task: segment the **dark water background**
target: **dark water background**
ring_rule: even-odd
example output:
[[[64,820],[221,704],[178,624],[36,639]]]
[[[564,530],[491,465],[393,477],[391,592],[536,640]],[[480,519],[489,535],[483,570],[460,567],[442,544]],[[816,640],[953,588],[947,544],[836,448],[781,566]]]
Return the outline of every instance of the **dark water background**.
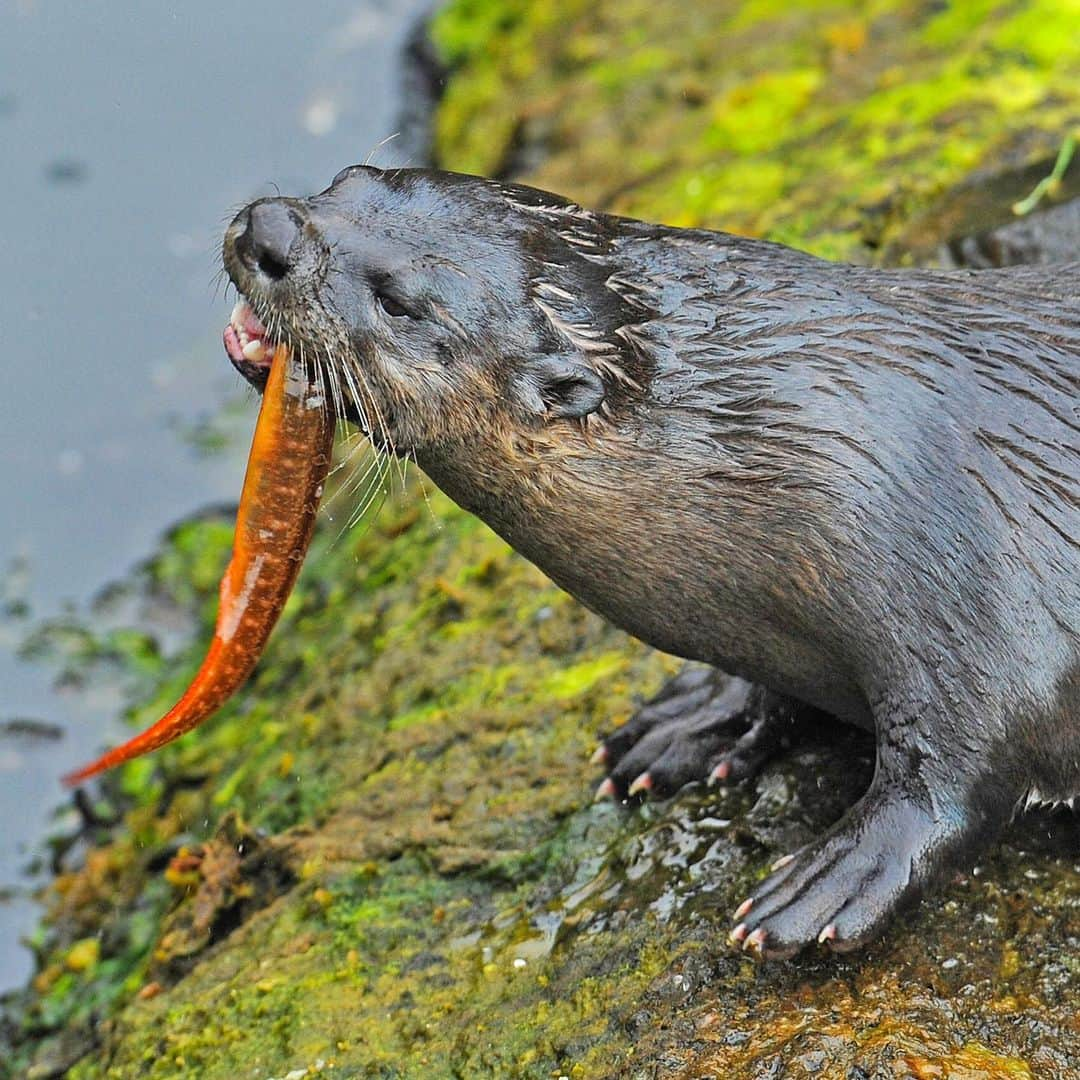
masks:
[[[0,600],[25,602],[30,617],[0,619],[0,992],[26,980],[31,957],[20,941],[37,918],[25,869],[64,796],[56,778],[120,734],[115,699],[107,690],[58,693],[51,670],[18,660],[14,651],[32,622],[55,615],[68,603],[83,611],[92,594],[147,555],[164,528],[203,505],[238,498],[246,450],[245,435],[215,456],[200,455],[180,433],[206,420],[230,400],[238,403],[238,426],[249,432],[256,413],[223,355],[219,337],[232,301],[213,289],[220,235],[229,210],[259,194],[319,190],[341,166],[361,160],[395,129],[401,109],[400,50],[406,33],[425,5],[421,0],[326,0],[321,4],[113,1],[99,4],[42,0],[0,0],[0,578]],[[23,716],[60,726],[64,735],[53,740],[4,734],[3,723]],[[393,141],[376,154],[377,164],[401,164],[404,152]]]

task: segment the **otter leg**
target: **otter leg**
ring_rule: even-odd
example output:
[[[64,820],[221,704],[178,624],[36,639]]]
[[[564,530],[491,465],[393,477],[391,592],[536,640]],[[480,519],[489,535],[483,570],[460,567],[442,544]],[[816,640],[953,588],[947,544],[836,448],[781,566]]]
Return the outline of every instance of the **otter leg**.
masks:
[[[767,958],[787,958],[816,940],[839,952],[851,951],[875,937],[900,907],[914,898],[947,868],[969,854],[1006,823],[1016,802],[1016,794],[983,782],[988,772],[979,770],[976,763],[934,758],[925,724],[890,724],[879,730],[877,771],[869,790],[827,834],[774,864],[773,872],[736,911],[732,941]]]
[[[767,759],[794,740],[797,723],[806,709],[789,699],[748,682],[705,667],[689,664],[663,690],[603,743],[593,760],[609,765],[609,775],[597,791],[598,797],[615,796],[622,798],[645,791],[663,798],[687,784],[712,777],[730,783],[753,775]]]

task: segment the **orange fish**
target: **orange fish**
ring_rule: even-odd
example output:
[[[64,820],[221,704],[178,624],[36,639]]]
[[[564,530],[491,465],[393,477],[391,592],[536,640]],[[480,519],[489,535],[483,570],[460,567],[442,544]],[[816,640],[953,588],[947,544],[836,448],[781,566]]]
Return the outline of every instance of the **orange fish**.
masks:
[[[71,786],[114,766],[161,747],[200,724],[230,698],[250,675],[290,594],[311,539],[318,505],[331,461],[335,425],[332,413],[286,345],[276,346],[250,452],[236,524],[233,553],[220,585],[220,600],[214,636],[204,661],[187,690],[172,709],[148,729],[63,778]]]

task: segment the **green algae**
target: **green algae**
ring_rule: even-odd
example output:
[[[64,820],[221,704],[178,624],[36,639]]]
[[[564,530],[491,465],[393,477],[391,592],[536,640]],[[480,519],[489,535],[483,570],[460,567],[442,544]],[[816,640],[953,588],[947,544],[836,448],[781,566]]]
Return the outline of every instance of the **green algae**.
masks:
[[[228,1075],[243,1062],[259,1061],[263,1028],[274,1032],[266,1067],[295,1045],[306,1047],[296,1060],[343,1056],[333,1045],[301,1038],[328,995],[337,999],[347,983],[356,1016],[384,1009],[378,992],[403,979],[400,969],[424,942],[417,938],[419,911],[470,909],[480,881],[490,908],[493,881],[506,891],[545,879],[561,848],[556,833],[576,798],[574,775],[590,744],[568,702],[583,703],[597,684],[637,662],[639,677],[655,682],[666,665],[639,648],[614,648],[621,636],[577,609],[504,545],[439,496],[427,518],[404,509],[358,537],[320,537],[281,627],[249,688],[198,733],[149,758],[130,763],[106,783],[113,799],[129,808],[91,865],[58,881],[50,933],[43,942],[41,995],[24,1018],[30,1028],[88,1023],[94,1010],[129,999],[119,1021],[165,1007],[171,988],[146,1001],[130,999],[144,985],[196,986],[189,962],[217,942],[177,931],[206,888],[196,869],[163,885],[177,841],[214,844],[225,808],[244,828],[280,835],[293,825],[327,824],[315,842],[282,843],[281,865],[292,868],[278,883],[295,903],[280,911],[287,927],[306,925],[312,938],[267,976],[233,986],[222,1003],[168,1008],[166,1053],[120,1049],[109,1072],[86,1060],[71,1075]],[[212,592],[229,552],[217,520],[184,526],[143,573],[157,597],[198,614],[203,636],[213,623]],[[99,963],[76,976],[64,967],[74,931],[94,922],[104,908],[143,914],[137,946],[113,953],[106,937]],[[197,637],[180,657],[159,665],[157,684],[130,716],[138,726],[160,714],[181,690],[202,653]],[[388,1061],[405,1052],[401,1037],[392,1033],[368,1037],[354,1054]],[[532,644],[497,625],[514,596],[511,610],[543,629]],[[453,961],[496,997],[509,989],[483,972],[474,952]],[[230,942],[275,909],[275,895],[261,897]],[[328,600],[320,581],[353,578],[356,591]],[[425,674],[418,678],[407,647],[425,641]],[[452,918],[432,924],[444,939],[468,935]],[[372,857],[395,860],[374,874],[350,869]],[[433,865],[450,876],[448,885],[431,876]],[[310,1009],[297,1007],[300,982]],[[320,889],[330,895],[322,904],[310,899]],[[513,1060],[536,1053],[522,1044]],[[475,823],[451,828],[454,816]],[[513,893],[499,907],[523,902]],[[386,556],[392,541],[401,559]]]
[[[433,35],[460,76],[452,78],[438,118],[437,143],[441,164],[466,171],[497,173],[518,161],[535,162],[528,179],[603,209],[690,226],[699,225],[794,242],[824,255],[867,261],[901,235],[907,220],[976,170],[1021,153],[1026,161],[1050,154],[1077,121],[1080,89],[1080,9],[1074,0],[1023,3],[915,4],[894,0],[857,4],[841,0],[795,5],[772,2],[706,4],[675,17],[666,5],[639,2],[583,4],[570,0],[550,5],[450,3],[435,19]]]
[[[761,970],[724,947],[725,917],[774,857],[832,821],[866,781],[855,737],[829,735],[736,792],[694,792],[633,814],[589,803],[596,777],[583,765],[598,735],[676,667],[584,612],[471,517],[413,485],[363,532],[324,520],[295,594],[249,687],[197,733],[109,777],[103,791],[115,814],[79,839],[87,854],[50,889],[48,921],[35,940],[40,973],[0,1026],[0,1075],[144,1078],[316,1075],[359,1077],[755,1077],[759,1076],[1068,1077],[1080,1050],[1075,1009],[1078,873],[1063,850],[1015,833],[982,867],[918,909],[862,959],[806,959]],[[441,164],[473,172],[516,172],[593,205],[678,224],[718,226],[792,242],[827,255],[866,260],[897,251],[955,188],[1001,163],[1042,168],[1080,118],[1076,0],[1060,3],[736,2],[692,6],[605,0],[453,0],[437,15],[432,32],[453,70],[436,128]],[[172,656],[142,626],[96,631],[72,620],[39,639],[39,652],[79,679],[106,663],[127,673],[133,726],[153,721],[178,697],[201,658],[232,536],[227,514],[180,526],[139,576],[147,594],[190,619],[195,634]]]

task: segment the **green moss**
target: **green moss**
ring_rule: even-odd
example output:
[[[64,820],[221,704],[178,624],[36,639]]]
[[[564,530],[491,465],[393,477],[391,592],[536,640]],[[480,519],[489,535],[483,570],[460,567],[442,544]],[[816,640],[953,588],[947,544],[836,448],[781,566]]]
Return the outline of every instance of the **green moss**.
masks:
[[[682,225],[702,225],[795,242],[823,254],[865,261],[902,235],[909,220],[978,167],[1023,145],[1028,158],[1048,153],[1076,120],[1080,51],[1075,1],[925,5],[889,0],[860,5],[838,0],[791,6],[768,0],[739,4],[701,5],[674,18],[664,4],[600,2],[588,8],[569,0],[546,5],[542,22],[514,3],[487,4],[482,21],[468,3],[448,3],[435,20],[435,35],[456,71],[440,113],[437,140],[441,162],[466,171],[497,171],[520,155],[540,162],[528,179],[596,206]],[[872,233],[859,208],[877,207]],[[452,47],[467,35],[468,50]]]
[[[205,601],[215,599],[223,567],[227,563],[231,549],[233,530],[230,522],[224,517],[212,520],[197,520],[180,525],[171,535],[168,543],[154,562],[151,573],[156,585],[165,592],[180,606],[191,606],[195,600]]]
[[[792,124],[805,109],[822,82],[822,72],[814,67],[759,75],[729,90],[713,108],[713,125],[702,137],[710,149],[744,155],[759,153],[770,148],[778,131]]]
[[[613,652],[589,661],[570,666],[556,672],[544,680],[540,686],[539,693],[560,700],[575,698],[591,688],[598,682],[609,678],[626,667],[628,659],[620,652]]]

